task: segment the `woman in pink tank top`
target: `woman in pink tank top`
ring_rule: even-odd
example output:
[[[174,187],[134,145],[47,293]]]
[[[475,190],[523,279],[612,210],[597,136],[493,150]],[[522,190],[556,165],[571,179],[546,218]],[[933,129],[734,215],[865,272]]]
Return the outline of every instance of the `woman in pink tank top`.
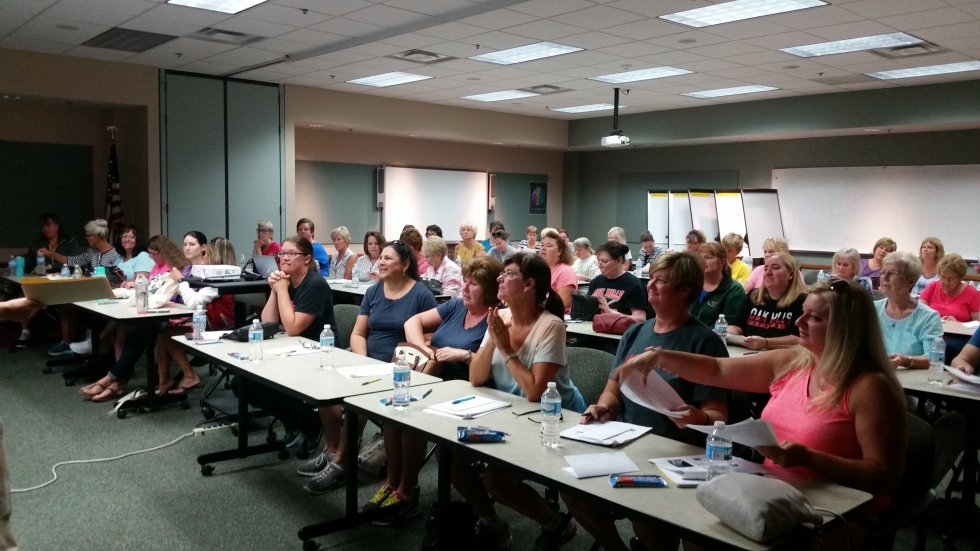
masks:
[[[769,392],[773,396],[761,416],[772,424],[781,445],[757,448],[766,458],[766,464],[774,469],[784,469],[868,492],[875,496],[873,513],[881,512],[897,489],[904,467],[906,434],[904,397],[886,353],[875,307],[867,291],[852,281],[838,280],[831,284],[819,283],[813,286],[803,305],[803,314],[796,322],[800,332],[800,346],[737,358],[715,358],[671,351],[652,350],[628,360],[620,369],[649,372],[655,365],[696,383],[751,392]]]

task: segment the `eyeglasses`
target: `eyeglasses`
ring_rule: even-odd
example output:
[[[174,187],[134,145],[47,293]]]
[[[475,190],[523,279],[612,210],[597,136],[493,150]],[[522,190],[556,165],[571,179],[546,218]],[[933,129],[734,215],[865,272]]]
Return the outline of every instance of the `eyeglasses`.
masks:
[[[257,228],[256,231],[258,233],[271,233],[274,231],[273,230],[262,228]]]
[[[289,252],[281,251],[277,254],[279,258],[290,258],[288,259],[294,258],[298,256],[305,256],[304,253],[298,252]]]
[[[319,344],[315,342],[301,342],[302,349],[303,348],[309,350],[319,350],[320,348]]]
[[[894,271],[883,271],[878,275],[882,279],[889,279],[900,275],[898,272]]]
[[[522,276],[522,274],[515,272],[511,272],[503,271],[498,277],[498,279],[517,278],[523,277]]]

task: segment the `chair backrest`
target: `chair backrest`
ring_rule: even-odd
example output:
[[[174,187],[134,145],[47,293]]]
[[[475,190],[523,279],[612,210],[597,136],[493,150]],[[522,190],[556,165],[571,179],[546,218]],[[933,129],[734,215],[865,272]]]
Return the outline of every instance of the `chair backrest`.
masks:
[[[355,324],[359,309],[359,306],[348,304],[334,304],[334,316],[337,327],[335,329],[335,347],[342,349],[348,349],[350,346],[350,338]]]
[[[397,345],[392,357],[392,362],[396,361],[399,354],[404,352],[407,362],[413,371],[423,371],[428,361],[428,357],[425,352],[419,347],[411,343],[403,342]]]
[[[609,377],[609,373],[613,366],[614,356],[604,351],[589,348],[575,347],[567,347],[566,354],[566,364],[570,372],[570,376],[574,385],[578,388],[587,404],[595,404],[606,385]]]
[[[917,415],[906,413],[907,419],[908,435],[904,471],[898,489],[893,497],[891,509],[896,509],[905,505],[909,500],[914,499],[923,493],[929,491],[932,487],[933,464],[936,451],[935,436],[933,429],[927,422]]]
[[[809,286],[816,283],[819,270],[807,269],[802,270],[804,279],[804,283]]]

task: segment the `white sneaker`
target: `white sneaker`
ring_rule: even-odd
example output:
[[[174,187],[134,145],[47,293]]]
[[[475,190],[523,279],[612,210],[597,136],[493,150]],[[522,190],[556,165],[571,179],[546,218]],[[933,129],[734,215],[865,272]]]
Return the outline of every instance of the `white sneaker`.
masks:
[[[75,353],[80,355],[91,354],[92,350],[92,346],[91,335],[86,339],[88,340],[72,343],[69,344],[70,349]]]

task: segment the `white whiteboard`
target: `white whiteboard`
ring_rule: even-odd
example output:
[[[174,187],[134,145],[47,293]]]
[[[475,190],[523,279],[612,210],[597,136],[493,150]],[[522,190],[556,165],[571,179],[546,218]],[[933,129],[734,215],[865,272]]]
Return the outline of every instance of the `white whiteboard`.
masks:
[[[723,237],[730,233],[736,233],[744,238],[746,232],[745,219],[742,200],[742,197],[739,191],[716,191],[715,196],[716,208],[718,219],[719,234]],[[744,245],[740,256],[748,256],[749,252],[747,244]]]
[[[668,238],[669,228],[669,194],[666,192],[648,192],[648,214],[647,229],[653,235],[655,245],[667,247],[669,242]]]
[[[383,232],[389,236],[397,236],[405,224],[412,224],[424,234],[424,229],[431,224],[440,225],[448,241],[458,241],[458,229],[463,222],[472,222],[477,228],[477,239],[485,239],[487,230],[488,192],[488,176],[486,172],[475,172],[395,167],[385,167],[385,205],[383,211]]]
[[[780,197],[777,191],[761,189],[756,190],[745,189],[741,190],[746,227],[746,235],[749,241],[750,256],[761,258],[763,254],[762,246],[764,241],[771,237],[786,237],[783,232],[783,225],[780,204]],[[810,250],[800,246],[791,239],[787,239],[790,249]],[[840,248],[834,248],[834,252]],[[828,199],[824,196],[823,201]]]
[[[692,227],[703,232],[708,241],[720,240],[718,233],[719,228],[718,223],[718,217],[713,192],[709,191],[700,191],[692,190],[689,192],[692,222]]]
[[[779,201],[784,210],[786,237],[792,249],[833,252],[843,247],[853,247],[863,253],[870,253],[876,240],[886,236],[896,240],[899,249],[916,253],[923,238],[931,235],[941,239],[947,252],[957,252],[967,258],[976,257],[980,252],[977,237],[980,233],[980,165],[940,165],[934,166],[832,168],[782,169],[772,171],[772,187],[779,191]]]
[[[670,247],[679,250],[684,250],[686,243],[686,235],[693,229],[691,213],[691,204],[688,192],[672,192],[670,194],[670,212],[669,216],[670,226],[670,232],[669,237],[670,243]]]

